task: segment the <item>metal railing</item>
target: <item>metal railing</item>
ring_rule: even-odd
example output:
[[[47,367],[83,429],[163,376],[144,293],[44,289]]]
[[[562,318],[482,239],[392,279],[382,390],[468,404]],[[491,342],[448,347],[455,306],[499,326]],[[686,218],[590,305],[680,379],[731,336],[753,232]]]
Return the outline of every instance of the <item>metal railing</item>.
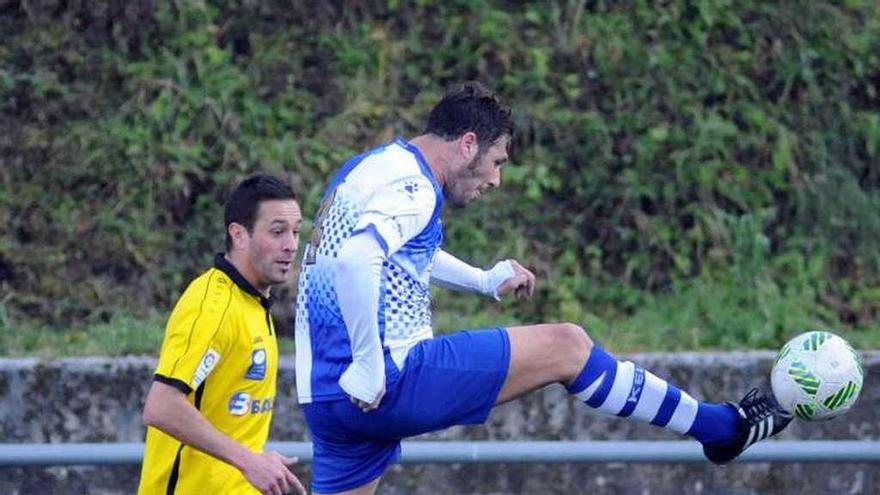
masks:
[[[414,464],[437,463],[547,463],[580,462],[589,463],[622,462],[654,463],[663,462],[705,462],[700,445],[690,441],[484,441],[408,441],[402,443],[402,462]],[[0,467],[79,465],[129,465],[142,463],[144,443],[53,443],[49,444],[0,444]],[[735,462],[789,462],[880,463],[880,441],[769,441],[752,447]],[[311,445],[307,442],[269,442],[266,450],[275,450],[285,455],[299,457],[301,462],[309,462],[312,458]]]

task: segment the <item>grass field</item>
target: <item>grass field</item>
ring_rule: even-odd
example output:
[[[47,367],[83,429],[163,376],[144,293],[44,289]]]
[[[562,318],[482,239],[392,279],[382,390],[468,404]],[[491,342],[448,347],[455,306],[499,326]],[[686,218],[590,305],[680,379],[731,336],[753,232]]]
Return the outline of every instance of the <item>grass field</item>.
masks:
[[[630,314],[621,314],[608,310],[586,308],[575,301],[564,301],[557,308],[545,311],[545,321],[571,321],[586,327],[592,337],[617,352],[759,349],[775,349],[795,334],[817,328],[830,329],[847,339],[858,349],[880,349],[880,325],[872,322],[865,326],[850,326],[825,317],[809,299],[803,296],[777,293],[771,290],[759,295],[745,293],[742,287],[720,286],[697,282],[665,296],[646,296]],[[0,356],[15,357],[32,356],[46,358],[92,355],[156,355],[161,344],[166,314],[158,310],[145,316],[120,314],[103,323],[77,325],[61,330],[30,322],[14,321],[0,313]],[[538,323],[530,319],[517,318],[517,301],[496,303],[474,296],[453,294],[437,291],[435,303],[435,328],[438,334],[458,329]],[[293,352],[292,330],[284,328],[280,342],[281,352]]]

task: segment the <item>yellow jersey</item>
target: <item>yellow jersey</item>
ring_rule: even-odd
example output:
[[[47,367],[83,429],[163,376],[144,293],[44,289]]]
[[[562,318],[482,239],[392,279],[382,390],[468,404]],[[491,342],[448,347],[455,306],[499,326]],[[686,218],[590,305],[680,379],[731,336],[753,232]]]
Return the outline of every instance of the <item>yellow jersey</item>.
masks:
[[[191,283],[176,304],[168,321],[154,379],[177,388],[186,394],[188,399],[217,429],[255,452],[262,452],[268,436],[276,390],[278,355],[274,326],[269,311],[272,301],[262,295],[219,253],[214,265]],[[255,494],[259,493],[235,467],[186,445],[155,428],[148,427],[139,491],[140,495],[194,494],[198,493]]]

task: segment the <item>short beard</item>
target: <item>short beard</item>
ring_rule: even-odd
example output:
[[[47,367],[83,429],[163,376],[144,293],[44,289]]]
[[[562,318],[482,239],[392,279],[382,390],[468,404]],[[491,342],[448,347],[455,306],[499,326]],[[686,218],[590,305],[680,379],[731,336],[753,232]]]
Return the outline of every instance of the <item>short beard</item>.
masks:
[[[447,196],[446,198],[447,202],[452,208],[457,210],[466,208],[465,207],[471,202],[465,199],[457,197],[453,197]]]
[[[480,159],[483,156],[481,151],[477,156],[462,169],[460,173],[453,178],[453,183],[459,183],[463,180],[466,180],[472,178],[477,167]],[[461,209],[468,205],[472,200],[463,196],[464,195],[453,194],[453,188],[449,187],[445,195],[445,199],[450,205],[456,209]]]

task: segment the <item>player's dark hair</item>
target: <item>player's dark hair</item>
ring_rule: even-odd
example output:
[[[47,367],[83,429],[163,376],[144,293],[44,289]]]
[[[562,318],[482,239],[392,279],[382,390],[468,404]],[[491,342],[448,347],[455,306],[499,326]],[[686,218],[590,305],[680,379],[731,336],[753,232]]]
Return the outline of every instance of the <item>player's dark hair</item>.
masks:
[[[224,219],[226,230],[226,250],[230,250],[232,246],[232,239],[228,232],[228,226],[233,223],[237,223],[245,227],[249,233],[252,232],[261,202],[271,200],[295,200],[296,196],[291,187],[276,177],[264,174],[256,174],[247,178],[239,184],[229,197],[225,205]]]
[[[510,107],[504,104],[496,94],[481,83],[473,81],[458,84],[448,90],[442,99],[431,111],[425,132],[441,137],[447,141],[456,139],[468,132],[474,132],[481,147],[492,144],[503,135],[513,136],[514,130]]]

